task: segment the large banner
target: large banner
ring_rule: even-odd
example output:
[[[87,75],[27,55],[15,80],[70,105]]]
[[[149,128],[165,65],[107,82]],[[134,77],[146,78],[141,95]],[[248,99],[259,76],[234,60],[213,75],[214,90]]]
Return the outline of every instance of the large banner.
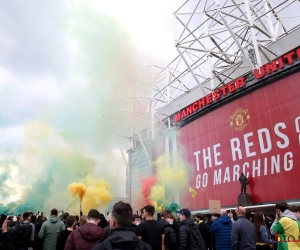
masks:
[[[179,135],[178,139],[183,148],[185,157],[190,164],[190,187],[198,193],[193,199],[188,190],[184,201],[185,207],[195,210],[209,207],[209,200],[221,200],[221,206],[232,206],[237,205],[237,197],[241,193],[239,179],[240,173],[247,175],[250,183],[247,187],[247,193],[251,194],[253,204],[300,198],[300,190],[297,183],[300,179],[300,73],[296,73],[264,87],[225,105],[207,114],[179,129]]]

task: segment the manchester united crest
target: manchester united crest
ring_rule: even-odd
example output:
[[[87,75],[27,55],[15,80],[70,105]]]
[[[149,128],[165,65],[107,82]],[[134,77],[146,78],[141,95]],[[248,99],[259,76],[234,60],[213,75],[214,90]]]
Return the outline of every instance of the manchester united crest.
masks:
[[[250,117],[250,115],[248,109],[245,109],[239,108],[237,109],[236,109],[230,118],[230,125],[233,129],[237,131],[241,131],[245,129],[249,123]]]

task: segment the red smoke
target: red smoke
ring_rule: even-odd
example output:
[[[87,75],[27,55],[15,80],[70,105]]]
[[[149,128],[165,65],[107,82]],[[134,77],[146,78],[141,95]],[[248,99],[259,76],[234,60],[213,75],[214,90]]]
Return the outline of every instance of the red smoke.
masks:
[[[151,205],[153,203],[149,200],[149,196],[151,192],[151,188],[155,185],[157,181],[157,177],[155,176],[151,177],[145,178],[141,178],[142,186],[142,193],[145,199],[145,201],[147,205]]]

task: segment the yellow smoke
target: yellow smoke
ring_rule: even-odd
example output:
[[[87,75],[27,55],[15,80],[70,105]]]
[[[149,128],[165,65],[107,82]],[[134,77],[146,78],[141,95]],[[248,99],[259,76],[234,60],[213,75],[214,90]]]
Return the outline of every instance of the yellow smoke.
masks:
[[[180,155],[175,155],[173,159],[173,166],[169,166],[167,163],[168,156],[166,154],[159,157],[155,162],[156,166],[157,184],[151,188],[151,192],[149,198],[154,205],[155,206],[159,207],[158,203],[170,204],[174,201],[175,195],[177,195],[184,191],[188,186],[188,170],[187,172],[188,165],[183,159]]]
[[[158,183],[163,186],[165,186],[166,189],[170,189],[173,193],[182,191],[183,189],[187,187],[188,181],[187,163],[178,155],[173,156],[174,161],[173,159],[174,165],[172,166],[168,166],[167,163],[167,155],[163,155],[158,158],[156,162],[157,170],[157,175]]]
[[[159,211],[160,212],[164,210],[164,205],[162,204],[160,205],[156,202],[158,201],[153,201],[152,203],[153,207],[154,205],[155,211]]]
[[[161,202],[165,202],[166,198],[165,193],[166,193],[165,191],[165,187],[161,185],[157,184],[158,185],[153,186],[151,189],[150,197],[149,197],[152,202],[156,201]]]
[[[74,196],[78,195],[80,200],[80,204],[82,204],[82,201],[85,195],[87,190],[85,186],[85,185],[81,184],[83,183],[77,183],[75,182],[73,183],[68,186],[69,190],[70,191],[72,196]]]
[[[82,209],[84,214],[88,213],[90,209],[95,209],[103,207],[109,203],[113,198],[112,194],[110,192],[110,183],[101,179],[99,180],[94,179],[90,176],[88,176],[83,182],[85,183],[73,183],[69,185],[69,189],[72,195],[72,196],[79,195],[79,197],[83,197],[81,199]]]
[[[84,215],[85,214],[87,214],[90,209],[94,209],[103,207],[109,203],[113,198],[112,194],[110,192],[110,186],[109,182],[100,179],[100,180],[93,179],[92,177],[88,176],[86,180],[85,179],[85,183],[87,187],[87,191],[83,200],[82,206]]]

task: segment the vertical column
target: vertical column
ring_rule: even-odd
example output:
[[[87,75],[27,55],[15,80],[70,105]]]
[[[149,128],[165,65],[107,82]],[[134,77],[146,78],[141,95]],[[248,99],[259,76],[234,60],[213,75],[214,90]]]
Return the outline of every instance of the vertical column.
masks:
[[[127,151],[128,157],[128,161],[126,167],[126,202],[130,204],[131,204],[131,181],[132,175],[131,171],[132,167],[132,148],[131,148]]]
[[[173,166],[177,164],[176,162],[177,158],[176,155],[177,157],[177,138],[175,134],[173,132],[170,137],[172,141],[171,142],[170,144],[172,145],[172,164],[171,162],[172,166]],[[178,204],[180,204],[180,198],[179,194],[176,194],[175,197],[174,201]]]
[[[255,29],[253,25],[253,21],[250,10],[249,4],[251,4],[252,3],[248,0],[245,0],[245,5],[248,19],[250,31],[251,32],[252,42],[254,47],[256,58],[257,63],[256,68],[260,67],[262,65],[260,56],[259,51],[257,39],[255,32]]]
[[[207,17],[205,13],[202,13],[203,17],[204,26],[205,30],[205,37],[206,35],[205,41],[205,45],[206,55],[208,60],[209,68],[209,75],[211,86],[212,91],[214,88],[214,71],[212,59],[211,52],[211,46],[209,46],[211,42],[210,39],[209,35],[209,31],[207,23]]]

